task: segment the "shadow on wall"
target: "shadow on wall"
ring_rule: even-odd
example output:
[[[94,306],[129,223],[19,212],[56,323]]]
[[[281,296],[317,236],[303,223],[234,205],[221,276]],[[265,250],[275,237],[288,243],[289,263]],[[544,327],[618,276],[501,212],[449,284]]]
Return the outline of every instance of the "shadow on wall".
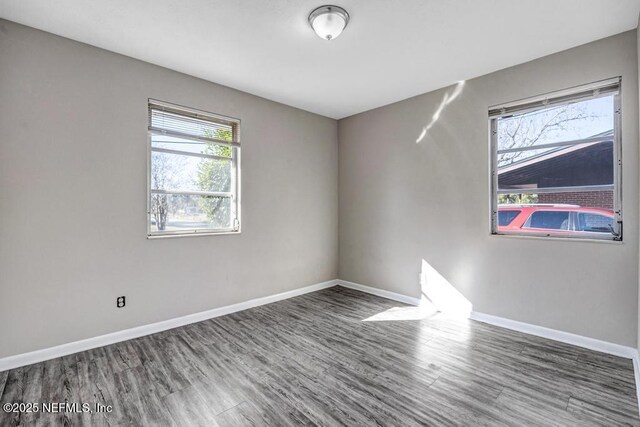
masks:
[[[395,307],[376,314],[365,319],[362,321],[377,321],[422,320],[441,314],[453,318],[469,318],[472,311],[472,304],[452,284],[424,259],[422,259],[421,266],[420,282],[421,290],[421,297],[419,306],[409,306]]]
[[[460,95],[464,87],[465,81],[459,81],[451,91],[446,92],[439,106],[433,115],[430,121],[422,130],[420,134],[416,140],[416,143],[420,143],[426,136],[429,130],[433,127],[440,117],[445,108]]]

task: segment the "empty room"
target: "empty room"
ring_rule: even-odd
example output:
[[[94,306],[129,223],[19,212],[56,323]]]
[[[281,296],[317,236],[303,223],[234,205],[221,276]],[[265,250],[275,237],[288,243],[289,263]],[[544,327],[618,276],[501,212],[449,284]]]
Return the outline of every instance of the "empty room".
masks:
[[[335,4],[308,0],[56,0],[0,0],[0,426],[293,426],[640,426],[640,312],[639,0],[345,0]]]

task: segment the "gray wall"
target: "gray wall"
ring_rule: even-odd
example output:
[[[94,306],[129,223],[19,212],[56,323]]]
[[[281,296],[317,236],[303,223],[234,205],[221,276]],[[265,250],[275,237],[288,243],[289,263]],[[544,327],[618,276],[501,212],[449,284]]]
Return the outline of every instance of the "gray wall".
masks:
[[[638,92],[636,32],[629,32],[465,82],[458,97],[448,103],[420,143],[415,141],[453,87],[436,91],[336,122],[241,92],[9,22],[0,20],[0,338],[0,358],[268,295],[335,278],[339,270],[340,278],[413,296],[420,295],[419,274],[424,259],[474,304],[474,310],[627,345],[636,345],[638,324]],[[489,236],[488,133],[486,115],[487,106],[617,75],[623,75],[623,119],[625,243],[621,244],[535,240]],[[242,118],[243,230],[242,235],[146,240],[146,102],[149,97]],[[115,297],[127,295],[127,308],[115,309]],[[338,226],[338,175],[340,209]]]
[[[429,93],[347,118],[339,121],[339,278],[416,297],[420,295],[419,275],[423,260],[436,270],[471,302],[475,311],[636,347],[638,320],[638,93],[636,31],[631,31],[468,81],[463,85],[459,96],[447,104],[420,144],[416,140],[446,96],[454,91],[453,87]],[[623,244],[512,238],[490,235],[489,212],[489,162],[487,110],[489,106],[619,75],[623,77],[623,205],[625,240]]]
[[[640,15],[638,21],[639,25],[636,31],[637,58],[638,60],[638,72],[639,92],[640,90]],[[638,335],[637,344],[640,352],[640,275],[639,278],[639,291],[638,295],[639,299],[638,326]],[[638,117],[640,120],[640,111]],[[640,97],[640,91],[639,93],[639,99]],[[640,263],[640,257],[639,259],[639,265]]]
[[[337,278],[337,126],[336,121],[9,22],[0,20],[0,227],[0,357],[30,351],[281,292]],[[242,122],[242,191],[243,234],[146,240],[147,97],[240,118]],[[127,295],[127,308],[116,309],[115,300],[118,295]]]

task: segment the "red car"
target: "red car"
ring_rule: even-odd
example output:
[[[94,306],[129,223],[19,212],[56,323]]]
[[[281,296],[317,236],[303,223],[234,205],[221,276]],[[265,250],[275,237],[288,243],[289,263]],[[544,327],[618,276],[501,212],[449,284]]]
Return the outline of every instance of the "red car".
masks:
[[[577,205],[557,204],[550,204],[512,205],[498,205],[498,232],[512,232],[538,234],[545,233],[557,235],[578,236],[587,233],[606,233],[618,237],[614,229],[615,217],[612,211],[602,209],[581,207]]]

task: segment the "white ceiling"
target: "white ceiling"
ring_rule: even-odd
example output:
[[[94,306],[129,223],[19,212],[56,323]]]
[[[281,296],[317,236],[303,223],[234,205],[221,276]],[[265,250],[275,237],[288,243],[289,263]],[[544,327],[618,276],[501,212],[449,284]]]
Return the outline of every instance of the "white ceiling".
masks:
[[[640,10],[640,0],[340,0],[337,4],[347,9],[352,20],[340,37],[330,42],[318,38],[308,25],[307,16],[312,9],[325,3],[321,0],[104,0],[0,0],[0,17],[136,58],[333,118],[344,117],[575,46],[635,28]]]

